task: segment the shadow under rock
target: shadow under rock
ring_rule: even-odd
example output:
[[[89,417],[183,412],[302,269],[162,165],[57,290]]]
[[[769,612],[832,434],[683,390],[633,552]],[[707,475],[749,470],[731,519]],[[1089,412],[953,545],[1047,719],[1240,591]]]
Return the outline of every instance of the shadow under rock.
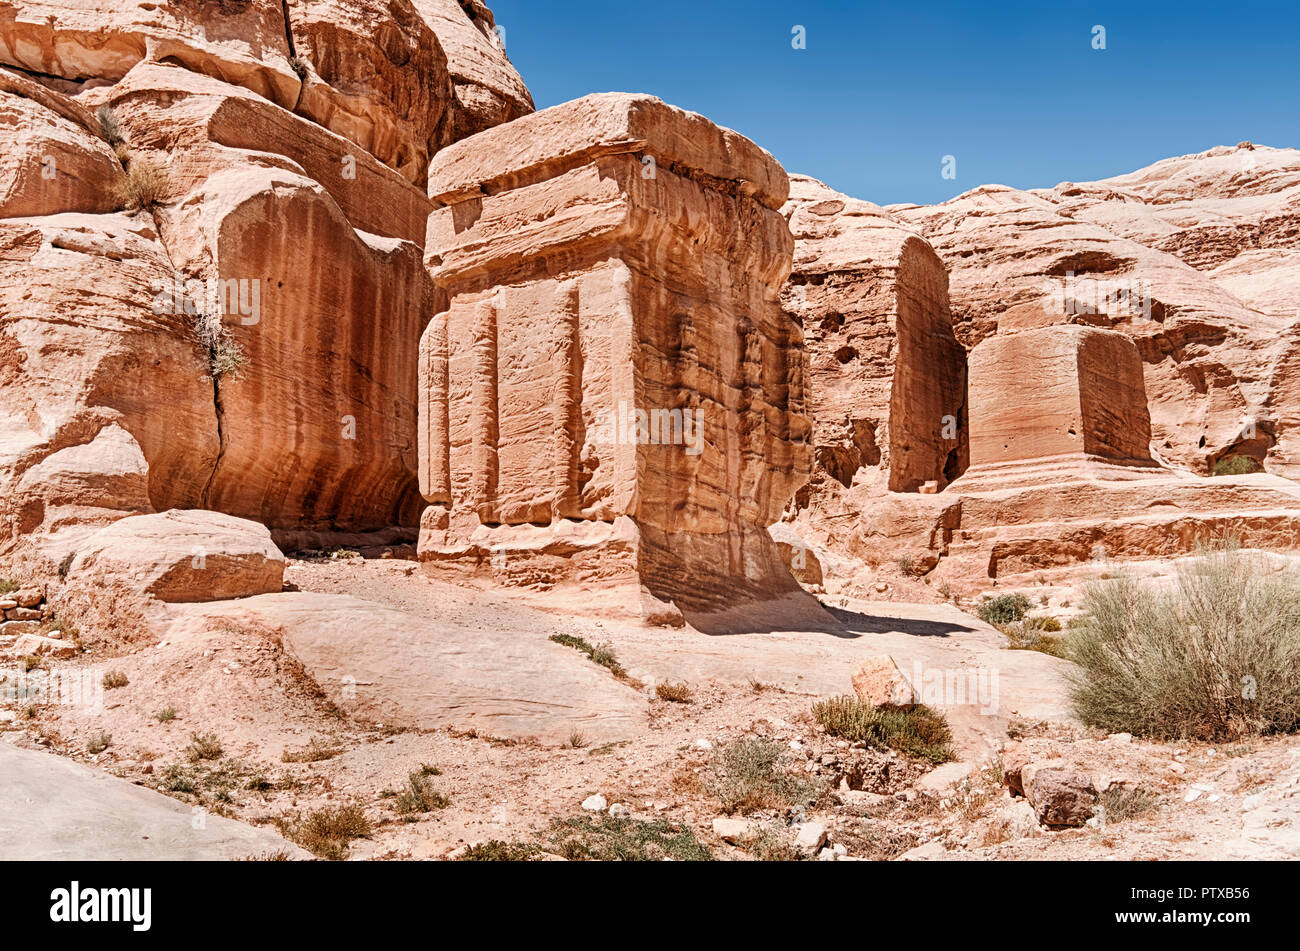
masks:
[[[929,637],[946,637],[953,634],[975,631],[973,627],[953,622],[901,617],[881,617],[825,605],[810,594],[799,592],[770,601],[752,603],[720,612],[704,614],[683,611],[686,621],[692,628],[706,635],[721,636],[783,632],[816,633],[849,639],[876,634],[893,633]]]

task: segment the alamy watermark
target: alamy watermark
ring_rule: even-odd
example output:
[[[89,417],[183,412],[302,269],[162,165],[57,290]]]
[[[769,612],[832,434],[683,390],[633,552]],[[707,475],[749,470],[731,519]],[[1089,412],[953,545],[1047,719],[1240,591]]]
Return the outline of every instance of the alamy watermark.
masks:
[[[1048,300],[1050,311],[1068,316],[1085,315],[1103,315],[1151,321],[1153,299],[1149,282],[1141,279],[1098,279],[1090,277],[1077,277],[1073,270],[1067,272],[1062,280],[1049,279],[1044,282],[1043,291]]]
[[[620,401],[613,415],[605,411],[598,412],[591,437],[596,445],[665,445],[684,446],[686,455],[697,456],[702,453],[704,444],[702,411],[695,409],[674,409],[658,408],[647,410]]]
[[[156,281],[152,284],[154,314],[192,315],[201,314],[218,317],[230,317],[239,316],[243,325],[250,326],[260,323],[261,305],[261,279],[212,278],[184,280],[179,275],[172,282]]]

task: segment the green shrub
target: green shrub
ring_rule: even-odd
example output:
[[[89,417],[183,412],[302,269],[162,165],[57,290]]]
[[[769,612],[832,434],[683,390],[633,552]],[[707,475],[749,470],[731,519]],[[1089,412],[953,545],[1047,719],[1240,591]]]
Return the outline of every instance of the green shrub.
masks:
[[[192,762],[219,759],[223,753],[222,745],[214,733],[203,734],[191,733],[191,742],[187,749],[187,754]]]
[[[817,702],[813,707],[813,715],[828,734],[855,742],[862,742],[873,748],[890,748],[938,764],[952,759],[951,734],[945,718],[923,705],[908,707],[877,707],[854,696],[841,696]]]
[[[1293,571],[1273,572],[1260,559],[1229,544],[1204,552],[1180,568],[1174,586],[1160,591],[1126,576],[1087,588],[1081,623],[1072,626],[1066,642],[1068,653],[1079,667],[1070,673],[1072,703],[1082,722],[1112,732],[1124,732],[1169,739],[1226,740],[1253,733],[1296,732],[1300,727],[1300,579]]]
[[[108,749],[112,742],[112,738],[111,734],[104,732],[99,732],[90,736],[87,741],[86,748],[88,753],[95,755],[103,752]]]
[[[395,807],[398,812],[412,821],[418,816],[450,805],[450,798],[435,789],[424,771],[414,771],[409,774],[407,788],[396,797]]]
[[[699,842],[689,827],[677,825],[663,819],[648,821],[602,815],[598,817],[580,817],[554,821],[550,832],[551,844],[554,852],[569,860],[624,861],[660,861],[667,858],[683,861],[707,861],[713,858],[711,852]]]
[[[17,582],[8,578],[0,577],[0,596],[9,594],[17,590],[20,586]]]
[[[354,804],[330,808],[326,807],[312,812],[305,817],[284,815],[275,820],[275,824],[286,837],[319,857],[333,861],[347,859],[349,843],[354,839],[369,836],[372,830],[372,823],[360,807]]]
[[[787,773],[783,767],[785,752],[781,744],[755,737],[745,737],[716,752],[711,768],[711,777],[705,789],[718,800],[726,812],[746,814],[763,808],[784,808],[794,804],[819,799],[824,789],[819,781]]]
[[[610,644],[602,644],[594,646],[581,637],[565,634],[550,635],[551,641],[584,653],[595,663],[608,669],[616,676],[621,677],[625,675],[624,668],[620,665]]]
[[[1030,607],[1030,602],[1025,595],[1017,593],[1002,595],[985,601],[978,606],[977,613],[980,618],[987,623],[995,626],[1022,620]]]
[[[1213,467],[1213,476],[1234,476],[1254,473],[1263,471],[1263,466],[1253,457],[1242,455],[1229,455],[1216,460]]]
[[[491,840],[471,846],[458,857],[457,861],[505,861],[516,862],[537,860],[541,853],[540,846],[521,842],[506,842],[499,840]]]

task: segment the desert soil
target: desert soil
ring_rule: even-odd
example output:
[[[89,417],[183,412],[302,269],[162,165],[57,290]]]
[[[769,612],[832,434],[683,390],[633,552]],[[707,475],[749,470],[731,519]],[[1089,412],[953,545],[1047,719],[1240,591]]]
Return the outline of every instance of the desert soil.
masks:
[[[375,825],[369,835],[350,842],[350,858],[433,859],[459,856],[465,846],[492,840],[548,843],[552,822],[585,815],[581,804],[596,793],[637,818],[685,825],[718,858],[751,860],[758,849],[719,840],[712,823],[726,813],[714,792],[718,752],[743,737],[762,737],[783,747],[785,769],[822,791],[815,803],[765,803],[749,817],[768,843],[792,843],[801,822],[820,822],[843,858],[893,859],[918,848],[929,858],[1147,859],[1300,858],[1300,738],[1275,738],[1220,745],[1153,743],[1089,731],[1070,719],[1061,661],[1040,653],[1008,650],[1004,636],[951,605],[871,604],[834,598],[831,625],[710,635],[691,629],[663,630],[581,616],[558,598],[544,611],[509,597],[434,580],[401,559],[292,560],[285,581],[302,591],[351,595],[492,637],[545,639],[563,632],[610,645],[627,672],[621,684],[644,704],[644,718],[627,738],[597,743],[574,731],[566,745],[451,726],[419,730],[348,720],[331,704],[278,639],[256,630],[216,629],[183,642],[94,649],[74,660],[45,662],[55,674],[122,672],[128,683],[105,692],[103,711],[6,698],[0,709],[0,740],[47,756],[56,754],[172,796],[187,807],[273,831],[283,821],[323,808],[357,803]],[[824,734],[810,712],[816,699],[851,692],[849,674],[857,660],[885,652],[903,668],[994,669],[1001,675],[997,710],[948,706],[959,761],[936,768],[893,752],[858,748]],[[1034,745],[1036,755],[1141,788],[1152,797],[1147,812],[1053,832],[1026,821],[1024,801],[1013,801],[999,780],[998,751],[1013,738]],[[426,813],[400,815],[395,795],[426,765],[429,785],[450,802]],[[216,734],[221,757],[192,763],[187,751],[194,735]],[[529,681],[547,671],[519,671],[500,691],[526,704]],[[686,683],[688,702],[658,700],[649,684]],[[325,757],[314,762],[284,762],[315,742]],[[112,737],[107,749],[92,755],[86,746],[101,733]],[[75,825],[75,809],[60,820]],[[353,632],[362,647],[368,631]],[[575,650],[573,663],[591,663]]]

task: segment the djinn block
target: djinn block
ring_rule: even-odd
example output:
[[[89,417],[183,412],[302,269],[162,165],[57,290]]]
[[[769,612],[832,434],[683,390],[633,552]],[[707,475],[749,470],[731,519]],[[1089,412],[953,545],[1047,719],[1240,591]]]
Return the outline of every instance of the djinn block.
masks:
[[[792,238],[779,210],[788,195],[788,178],[774,158],[745,138],[651,97],[601,93],[500,125],[440,152],[431,165],[426,265],[443,298],[422,339],[420,354],[419,482],[426,501],[419,543],[422,562],[465,567],[496,582],[542,588],[563,585],[630,591],[642,616],[666,610],[708,611],[797,589],[766,531],[810,473],[810,425],[804,410],[803,333],[779,305],[779,292],[791,268]]]

